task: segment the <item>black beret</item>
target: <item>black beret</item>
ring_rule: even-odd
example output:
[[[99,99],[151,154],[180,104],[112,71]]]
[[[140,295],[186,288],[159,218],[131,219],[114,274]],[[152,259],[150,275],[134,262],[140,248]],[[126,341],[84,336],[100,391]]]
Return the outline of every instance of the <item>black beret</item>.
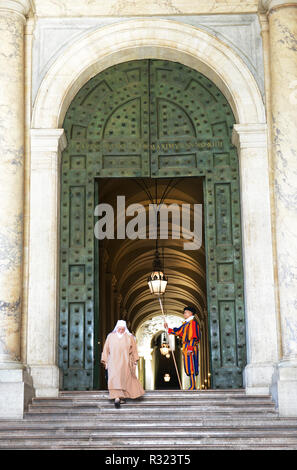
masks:
[[[188,306],[184,308],[184,311],[188,310],[188,311],[192,312],[193,315],[197,314],[196,313],[196,309],[193,307]]]

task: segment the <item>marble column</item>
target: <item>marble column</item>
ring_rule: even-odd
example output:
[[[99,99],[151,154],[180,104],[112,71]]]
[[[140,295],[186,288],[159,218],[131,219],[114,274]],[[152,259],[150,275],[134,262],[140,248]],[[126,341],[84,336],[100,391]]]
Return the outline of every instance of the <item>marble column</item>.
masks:
[[[153,352],[153,348],[149,348],[149,350],[145,351],[144,355],[144,359],[145,367],[144,365],[145,373],[145,384],[146,390],[154,390],[155,388],[154,372],[155,373],[153,362],[153,356],[154,358]]]
[[[233,131],[233,143],[238,147],[241,188],[241,202],[243,237],[243,253],[245,296],[245,307],[247,338],[247,365],[244,372],[244,382],[247,394],[260,394],[265,395],[270,393],[270,388],[278,357],[277,330],[277,320],[275,302],[273,256],[271,222],[271,210],[269,184],[269,171],[267,145],[267,124],[235,124]]]
[[[274,383],[273,393],[278,402],[280,416],[297,416],[297,287],[297,143],[296,139],[297,131],[296,111],[297,107],[297,2],[273,0],[262,2],[267,9],[269,28],[270,56],[271,79],[272,151],[274,170],[274,182],[276,213],[276,242],[279,288],[280,313],[281,321],[282,358],[279,364]]]
[[[29,0],[0,0],[0,150],[1,154],[0,163],[0,417],[11,418],[19,418],[23,416],[24,407],[32,393],[32,383],[28,374],[21,362],[21,353],[22,275],[23,251],[23,233],[24,149],[24,28],[30,5]]]
[[[60,190],[60,170],[61,154],[66,145],[66,138],[63,129],[31,129],[31,164],[30,197],[29,281],[28,288],[28,314],[27,337],[27,361],[31,371],[36,396],[49,397],[58,396],[61,376],[58,364],[58,328],[59,262]]]

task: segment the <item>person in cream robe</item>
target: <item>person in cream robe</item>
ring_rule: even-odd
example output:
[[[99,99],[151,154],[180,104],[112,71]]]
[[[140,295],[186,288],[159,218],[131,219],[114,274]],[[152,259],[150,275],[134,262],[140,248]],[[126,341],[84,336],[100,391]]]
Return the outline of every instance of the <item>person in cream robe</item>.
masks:
[[[141,385],[136,376],[136,366],[139,359],[136,342],[134,336],[128,331],[125,320],[119,320],[114,329],[107,337],[104,346],[101,358],[101,362],[107,370],[108,374],[108,383],[109,397],[115,400],[115,405],[118,409],[121,403],[125,402],[125,398],[135,399],[141,396],[145,393]]]

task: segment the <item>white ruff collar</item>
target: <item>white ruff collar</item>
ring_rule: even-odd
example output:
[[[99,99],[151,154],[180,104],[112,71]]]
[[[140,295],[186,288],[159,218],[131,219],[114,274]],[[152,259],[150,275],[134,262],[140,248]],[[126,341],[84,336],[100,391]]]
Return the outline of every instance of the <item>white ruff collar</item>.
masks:
[[[194,315],[191,316],[184,321],[187,322],[188,322],[194,319]]]

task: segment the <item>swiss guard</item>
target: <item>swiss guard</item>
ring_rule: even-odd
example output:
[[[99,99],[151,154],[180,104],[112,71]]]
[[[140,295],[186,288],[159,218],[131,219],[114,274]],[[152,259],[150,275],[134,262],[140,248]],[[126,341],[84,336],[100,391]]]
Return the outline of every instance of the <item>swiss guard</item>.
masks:
[[[168,333],[182,338],[182,350],[184,362],[184,366],[185,372],[190,378],[190,386],[188,390],[196,390],[196,377],[199,373],[199,353],[200,331],[199,325],[194,316],[196,312],[195,308],[187,306],[189,307],[185,307],[183,312],[185,320],[182,325],[178,328],[168,328],[168,323],[163,323],[166,330],[168,329]]]

